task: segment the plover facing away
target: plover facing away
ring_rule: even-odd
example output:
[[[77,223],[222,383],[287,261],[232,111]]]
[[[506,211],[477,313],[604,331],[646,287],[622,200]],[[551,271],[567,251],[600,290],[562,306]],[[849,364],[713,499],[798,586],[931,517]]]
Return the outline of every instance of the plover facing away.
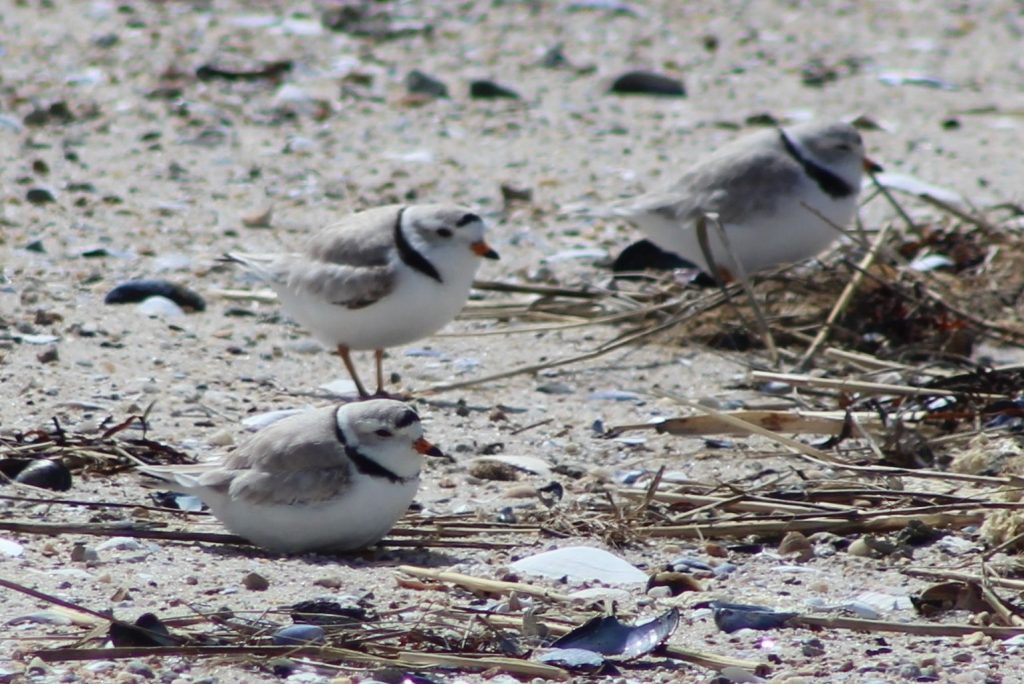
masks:
[[[865,156],[862,138],[854,127],[845,123],[808,123],[790,127],[763,131],[733,141],[691,167],[678,180],[665,189],[615,203],[602,213],[624,217],[641,229],[658,247],[687,259],[706,272],[729,282],[741,269],[749,273],[810,258],[830,245],[855,216],[863,172],[882,169]],[[707,245],[715,266],[710,265],[700,244],[698,224],[709,215],[716,217],[726,233],[728,249],[713,226],[707,226]]]
[[[341,357],[361,397],[370,396],[359,379],[350,356],[350,350],[375,350],[377,395],[384,396],[383,350],[431,335],[453,319],[465,304],[481,258],[498,259],[498,255],[484,240],[485,225],[480,217],[468,209],[457,205],[432,204],[428,205],[390,205],[357,213],[313,235],[297,251],[275,254],[227,254],[225,260],[236,262],[265,280],[276,292],[285,311]]]

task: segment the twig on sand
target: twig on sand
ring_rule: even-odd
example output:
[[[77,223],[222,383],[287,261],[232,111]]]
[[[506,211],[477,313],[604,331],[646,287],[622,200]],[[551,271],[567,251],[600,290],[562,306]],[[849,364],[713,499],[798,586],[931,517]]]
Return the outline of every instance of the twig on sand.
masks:
[[[761,337],[773,366],[779,367],[779,353],[765,315],[755,293],[750,279],[742,262],[737,256],[717,213],[713,212],[706,212],[697,221],[696,229],[700,246],[709,267],[717,276],[727,272],[715,264],[714,258],[707,237],[707,225],[711,224],[730,257],[736,273],[730,273],[741,285],[746,294],[755,318]],[[724,295],[729,297],[722,278],[718,278]]]
[[[825,322],[820,328],[814,339],[797,364],[794,369],[802,372],[810,365],[819,349],[830,333],[834,324],[847,308],[857,290],[863,281],[865,273],[876,259],[888,236],[892,224],[886,224],[877,234],[870,249],[863,257],[832,308]]]
[[[789,620],[787,624],[791,626],[803,626],[830,629],[846,629],[867,632],[887,632],[909,634],[924,636],[963,636],[979,633],[998,638],[1006,638],[1024,634],[1024,627],[1013,627],[964,624],[909,623],[842,617],[824,617],[799,615]]]

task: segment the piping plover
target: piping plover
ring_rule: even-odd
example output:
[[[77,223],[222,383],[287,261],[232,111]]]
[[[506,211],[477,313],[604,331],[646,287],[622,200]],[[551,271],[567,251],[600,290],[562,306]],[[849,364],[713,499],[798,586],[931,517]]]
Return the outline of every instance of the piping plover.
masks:
[[[443,456],[442,452],[423,437],[420,418],[410,406],[394,400],[376,399],[310,410],[281,420],[257,433],[220,461],[188,466],[143,466],[141,470],[164,481],[176,490],[200,497],[225,527],[261,547],[278,553],[295,553],[316,550],[351,550],[374,544],[384,536],[408,508],[418,488],[422,455]]]
[[[855,216],[863,172],[882,169],[866,157],[860,134],[847,123],[809,123],[761,132],[733,141],[690,168],[671,187],[612,204],[606,213],[626,218],[638,226],[656,245],[689,260],[706,272],[730,282],[738,271],[732,253],[746,273],[806,259],[822,251],[840,235],[835,226],[845,227]],[[699,241],[697,225],[706,214],[716,214],[729,242],[728,250],[712,225],[707,225],[707,242],[715,267],[708,263]]]
[[[336,349],[362,397],[370,396],[358,377],[350,357],[350,350],[375,350],[378,397],[383,394],[382,350],[428,336],[452,320],[465,304],[480,258],[499,259],[498,255],[484,240],[484,223],[478,215],[459,205],[391,205],[360,212],[311,236],[298,252],[269,255],[229,254],[224,258],[241,264],[268,282],[278,295],[284,309],[329,348]]]

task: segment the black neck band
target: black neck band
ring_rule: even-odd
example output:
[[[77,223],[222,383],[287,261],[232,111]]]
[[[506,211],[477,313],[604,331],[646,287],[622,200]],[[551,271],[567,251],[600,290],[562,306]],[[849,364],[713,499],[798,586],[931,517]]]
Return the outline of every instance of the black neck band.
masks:
[[[848,197],[854,194],[856,190],[847,182],[833,172],[802,155],[785,133],[780,129],[780,137],[785,150],[793,159],[799,163],[807,175],[817,183],[821,190],[834,199],[840,199]]]
[[[397,475],[372,459],[368,457],[356,448],[348,443],[343,431],[335,417],[335,434],[338,441],[344,448],[346,454],[359,472],[371,476],[384,478],[394,484],[405,484],[407,480]]]
[[[442,277],[432,263],[428,260],[409,243],[402,230],[402,218],[406,208],[402,207],[398,212],[393,230],[395,243],[401,260],[408,266],[424,275],[433,279],[439,283],[443,283]]]

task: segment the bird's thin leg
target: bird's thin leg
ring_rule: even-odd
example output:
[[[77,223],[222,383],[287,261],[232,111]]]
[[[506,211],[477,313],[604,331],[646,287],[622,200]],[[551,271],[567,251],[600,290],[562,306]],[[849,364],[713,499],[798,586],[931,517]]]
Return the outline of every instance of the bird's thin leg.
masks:
[[[376,396],[386,396],[386,393],[384,389],[384,381],[382,364],[384,352],[383,349],[377,349],[374,351],[376,368],[377,389]]]
[[[357,374],[353,363],[350,357],[350,351],[348,347],[344,345],[338,345],[337,351],[356,386],[360,398],[365,398],[370,396],[361,382]]]

